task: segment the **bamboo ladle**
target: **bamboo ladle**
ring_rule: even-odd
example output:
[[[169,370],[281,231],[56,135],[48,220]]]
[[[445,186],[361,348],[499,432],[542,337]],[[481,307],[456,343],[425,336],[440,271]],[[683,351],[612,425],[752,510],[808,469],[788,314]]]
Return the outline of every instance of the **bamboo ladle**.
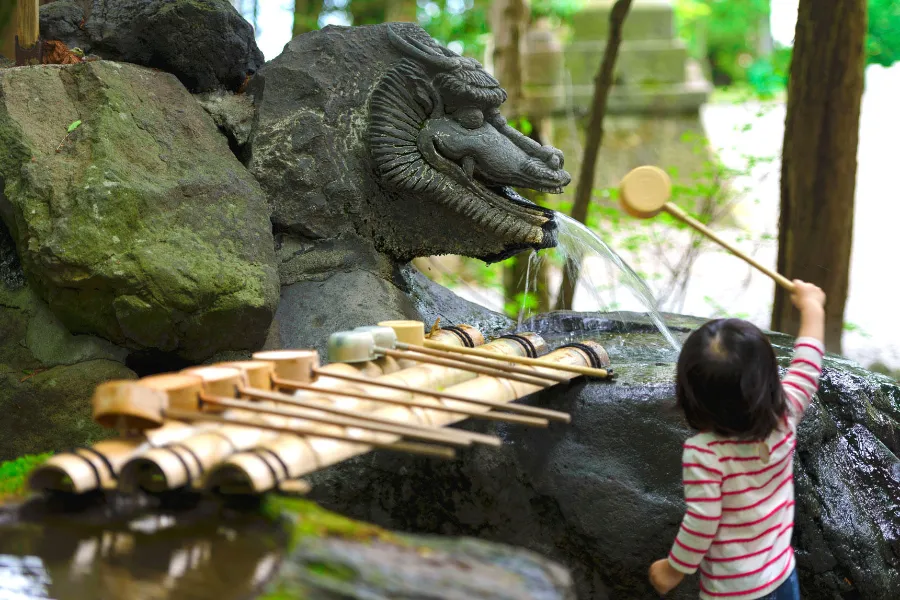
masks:
[[[766,267],[733,246],[669,201],[671,194],[671,180],[665,172],[655,166],[641,166],[630,171],[620,183],[620,203],[625,212],[634,217],[644,219],[652,218],[661,212],[665,212],[693,228],[771,278],[789,292],[794,293],[795,285],[784,276]]]

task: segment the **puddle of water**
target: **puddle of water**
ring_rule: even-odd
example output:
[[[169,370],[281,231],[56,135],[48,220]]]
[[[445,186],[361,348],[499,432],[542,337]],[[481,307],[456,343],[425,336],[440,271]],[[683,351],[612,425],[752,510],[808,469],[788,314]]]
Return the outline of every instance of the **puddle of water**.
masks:
[[[101,525],[88,522],[75,513],[0,526],[0,600],[52,599],[57,600],[243,600],[255,597],[279,566],[284,539],[280,526],[254,513],[209,511],[200,516],[183,511],[153,510]]]

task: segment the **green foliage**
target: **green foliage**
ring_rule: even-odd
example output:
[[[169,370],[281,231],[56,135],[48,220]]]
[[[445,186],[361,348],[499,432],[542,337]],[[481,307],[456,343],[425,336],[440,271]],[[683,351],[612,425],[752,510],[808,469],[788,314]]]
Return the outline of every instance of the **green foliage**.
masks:
[[[687,44],[690,56],[708,65],[713,82],[718,86],[746,86],[757,96],[769,99],[784,88],[789,72],[791,48],[776,47],[771,54],[760,54],[760,34],[769,16],[769,0],[676,0],[675,6],[678,34]],[[896,0],[869,0],[869,13],[866,45],[867,63],[889,66],[900,59],[900,2]]]
[[[900,2],[896,0],[869,0],[869,8],[868,27],[866,44],[867,64],[878,64],[884,66],[889,66],[895,62],[900,61]]]
[[[770,57],[759,56],[761,24],[769,17],[769,0],[676,0],[675,11],[679,37],[687,42],[689,54],[695,59],[707,62],[714,83],[718,85],[730,85],[738,83],[756,83],[760,88],[753,87],[763,96],[772,87],[783,81],[786,72],[779,73]]]
[[[462,51],[468,55],[480,56],[484,53],[486,39],[489,29],[488,17],[491,4],[491,0],[445,0],[437,1],[419,0],[417,16],[419,23],[430,35],[443,44],[456,43],[462,45]],[[535,0],[530,3],[531,19],[548,18],[554,27],[570,23],[585,0]]]
[[[33,470],[47,460],[53,454],[49,453],[38,455],[27,455],[11,461],[0,463],[0,500],[9,497],[14,497],[19,496],[25,493],[27,478]]]
[[[843,331],[850,333],[855,333],[859,335],[864,338],[870,338],[872,334],[870,334],[857,324],[850,322],[845,322],[843,325]]]
[[[480,55],[484,50],[487,34],[489,30],[488,19],[490,0],[472,0],[454,1],[442,0],[438,2],[430,2],[420,1],[417,16],[419,24],[433,37],[444,45],[454,42],[462,45],[462,50],[468,55]]]
[[[531,3],[531,13],[532,19],[545,18],[549,19],[555,24],[569,24],[583,5],[584,0],[533,0]]]
[[[532,292],[518,292],[512,299],[508,299],[504,305],[504,311],[507,316],[514,317],[518,315],[521,310],[526,314],[534,313],[538,307],[539,302],[536,294]]]

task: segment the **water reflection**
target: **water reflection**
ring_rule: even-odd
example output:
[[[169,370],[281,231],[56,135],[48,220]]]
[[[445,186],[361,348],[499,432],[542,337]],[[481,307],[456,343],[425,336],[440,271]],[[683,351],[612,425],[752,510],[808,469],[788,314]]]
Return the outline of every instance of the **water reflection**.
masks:
[[[0,600],[21,600],[33,598],[51,598],[47,589],[51,581],[45,569],[41,558],[34,556],[21,557],[12,555],[0,555]]]
[[[115,526],[95,527],[69,519],[51,523],[27,523],[0,527],[0,600],[50,599],[59,600],[161,600],[165,599],[232,600],[253,598],[275,572],[281,560],[282,536],[276,524],[245,516],[223,523],[221,517],[185,522],[176,514],[152,514],[133,519]]]

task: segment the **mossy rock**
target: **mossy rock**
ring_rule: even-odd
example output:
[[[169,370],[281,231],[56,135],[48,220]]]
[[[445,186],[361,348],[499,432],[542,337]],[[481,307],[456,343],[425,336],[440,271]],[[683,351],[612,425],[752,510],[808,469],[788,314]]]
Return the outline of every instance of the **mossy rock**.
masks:
[[[278,299],[278,284],[268,207],[258,184],[236,159],[211,118],[173,76],[133,65],[99,61],[79,65],[18,68],[0,72],[0,165],[0,213],[12,233],[25,275],[71,333],[90,333],[131,348],[160,350],[198,361],[224,350],[252,350],[262,345]],[[66,136],[72,123],[81,123]]]
[[[0,416],[0,462],[23,455],[56,451],[87,444],[105,437],[109,432],[92,422],[90,400],[96,385],[110,379],[132,379],[136,374],[123,364],[127,351],[95,336],[71,334],[27,284],[15,289],[0,281]]]
[[[90,399],[97,384],[112,379],[130,379],[136,377],[132,371],[120,363],[102,359],[83,362],[68,366],[62,365],[43,370],[11,370],[0,374],[0,411],[2,415],[3,433],[0,437],[0,460],[21,455],[65,450],[77,446],[89,445],[115,433],[97,425],[92,419]]]
[[[279,571],[263,596],[264,600],[404,598],[410,600],[435,598],[438,590],[442,599],[527,600],[567,600],[575,598],[572,581],[566,569],[529,551],[469,538],[458,539],[400,534],[330,512],[311,502],[270,498],[267,509],[289,518],[292,523],[291,547]]]

